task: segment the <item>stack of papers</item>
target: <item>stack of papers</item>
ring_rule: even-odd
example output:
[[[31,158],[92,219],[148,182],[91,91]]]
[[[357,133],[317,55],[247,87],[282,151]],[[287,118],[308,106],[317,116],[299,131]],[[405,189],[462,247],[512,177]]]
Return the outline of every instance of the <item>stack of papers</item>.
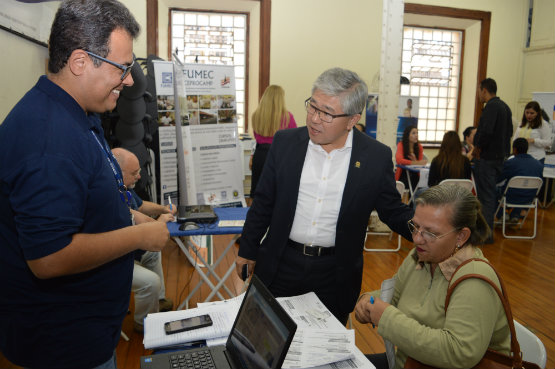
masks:
[[[298,296],[276,299],[297,324],[297,329],[291,345],[282,367],[286,369],[305,368],[328,369],[371,369],[375,368],[366,358],[355,345],[355,337],[354,330],[347,330],[329,311],[313,292]],[[207,345],[224,345],[237,315],[244,295],[244,294],[232,299],[221,301],[205,303],[199,303],[197,308],[185,310],[153,314],[149,314],[145,319],[145,325],[144,346],[148,349],[176,346],[199,340],[206,340]],[[204,314],[209,314],[214,322],[212,326],[170,335],[166,335],[164,329],[164,323],[171,321]]]

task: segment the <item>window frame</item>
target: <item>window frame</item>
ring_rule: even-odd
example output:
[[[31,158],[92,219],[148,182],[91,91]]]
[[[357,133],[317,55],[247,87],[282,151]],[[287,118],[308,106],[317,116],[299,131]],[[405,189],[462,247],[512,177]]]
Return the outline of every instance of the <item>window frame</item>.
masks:
[[[461,33],[460,46],[460,58],[458,79],[456,88],[457,100],[455,110],[455,115],[454,119],[455,123],[453,130],[457,132],[459,131],[460,107],[461,102],[463,69],[465,44],[465,30],[461,29],[419,25],[413,24],[403,24],[403,43],[404,41],[404,31],[405,27],[419,28],[433,31],[435,30],[442,31],[459,32]],[[424,147],[435,148],[439,148],[443,139],[436,137],[437,141],[427,141],[429,140],[419,138],[419,140]],[[417,96],[410,93],[411,88],[409,83],[409,94],[406,96]],[[401,76],[403,76],[402,67],[403,69],[403,62],[401,59]],[[444,129],[444,133],[450,130]],[[410,77],[406,77],[410,80]]]
[[[239,134],[248,132],[249,114],[248,106],[249,88],[249,75],[250,35],[250,13],[245,11],[220,10],[208,9],[187,8],[171,7],[168,10],[168,60],[172,60],[172,50],[173,38],[172,34],[173,28],[173,24],[172,13],[175,11],[181,12],[198,13],[221,15],[240,15],[245,16],[245,51],[244,53],[245,57],[244,68],[245,72],[244,81],[244,99],[243,126],[238,128]]]

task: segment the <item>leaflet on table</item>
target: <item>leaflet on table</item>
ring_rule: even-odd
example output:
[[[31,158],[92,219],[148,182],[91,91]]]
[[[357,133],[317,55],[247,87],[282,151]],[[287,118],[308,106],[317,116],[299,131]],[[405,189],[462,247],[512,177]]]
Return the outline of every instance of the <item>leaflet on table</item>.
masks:
[[[281,305],[291,317],[298,324],[298,329],[305,328],[333,329],[344,330],[345,328],[331,313],[319,299],[314,292],[311,292],[306,294],[292,297],[283,297],[277,298]]]
[[[227,310],[219,308],[208,307],[200,309],[199,308],[152,314],[148,314],[144,321],[144,325],[145,333],[143,343],[146,349],[174,346],[188,342],[225,336],[229,335],[234,320],[237,314],[237,310],[233,311],[232,309]],[[169,335],[165,334],[164,325],[167,322],[201,315],[209,314],[213,322],[212,326],[202,328]]]
[[[332,363],[311,368],[312,369],[377,369],[365,356],[356,346],[352,347],[354,358],[349,359],[338,362]]]
[[[404,165],[405,167],[413,169],[418,169],[429,168],[430,166],[430,164],[421,165],[413,164],[409,165]]]
[[[353,348],[355,345],[355,339],[354,330],[347,330],[344,328],[340,330],[318,329],[309,329],[297,329],[290,347],[282,367],[287,369],[312,367],[345,360],[354,357]]]
[[[395,278],[391,278],[383,281],[381,285],[380,299],[387,303],[390,303],[393,297],[396,280]],[[386,355],[388,360],[389,368],[391,369],[395,367],[395,346],[388,340],[384,339],[384,342],[386,350]]]

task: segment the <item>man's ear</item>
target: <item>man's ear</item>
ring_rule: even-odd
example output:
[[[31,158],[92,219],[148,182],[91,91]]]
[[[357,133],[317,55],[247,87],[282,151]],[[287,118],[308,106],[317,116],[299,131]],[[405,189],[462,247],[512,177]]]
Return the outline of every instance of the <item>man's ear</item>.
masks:
[[[352,116],[351,116],[348,123],[348,130],[351,130],[361,118],[361,114],[356,114]]]
[[[80,49],[75,49],[71,54],[67,61],[67,65],[72,74],[76,76],[80,76],[84,74],[87,67],[92,61],[89,56],[84,50]]]

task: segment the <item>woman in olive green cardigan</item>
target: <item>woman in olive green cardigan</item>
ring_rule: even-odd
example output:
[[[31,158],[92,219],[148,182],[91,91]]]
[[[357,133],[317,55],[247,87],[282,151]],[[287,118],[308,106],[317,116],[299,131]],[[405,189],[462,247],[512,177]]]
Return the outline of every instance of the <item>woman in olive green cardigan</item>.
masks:
[[[482,215],[479,201],[467,190],[459,186],[446,184],[432,187],[417,198],[414,218],[408,224],[415,245],[395,275],[396,282],[391,304],[379,299],[380,291],[364,293],[360,298],[355,308],[355,314],[358,321],[375,325],[379,334],[397,347],[395,368],[403,368],[407,355],[427,365],[443,368],[470,368],[477,364],[488,348],[508,354],[510,350],[510,334],[503,306],[493,287],[481,280],[469,279],[459,284],[452,294],[448,309],[445,313],[445,299],[450,279],[455,280],[466,274],[475,273],[486,276],[499,286],[499,281],[494,271],[486,263],[470,262],[453,275],[456,269],[462,262],[471,258],[486,258],[477,246],[482,245],[490,231]],[[378,367],[388,368],[385,354],[367,356]],[[373,295],[373,304],[369,301]]]

